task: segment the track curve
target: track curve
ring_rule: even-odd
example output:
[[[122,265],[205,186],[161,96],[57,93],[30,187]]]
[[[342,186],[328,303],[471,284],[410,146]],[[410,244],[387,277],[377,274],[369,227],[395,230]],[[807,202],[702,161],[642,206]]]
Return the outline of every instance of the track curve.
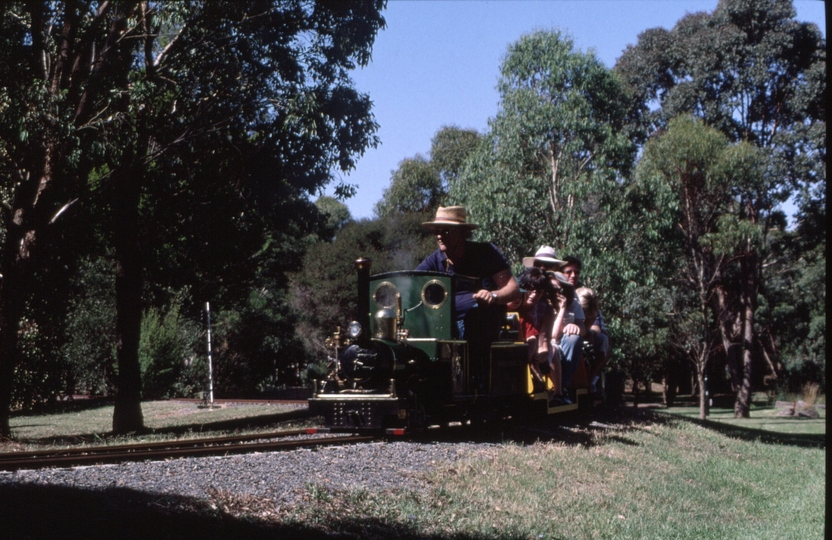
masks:
[[[71,467],[118,463],[131,461],[160,460],[189,457],[197,457],[262,452],[282,451],[320,446],[360,443],[375,440],[373,436],[309,436],[306,429],[258,434],[136,444],[104,446],[25,452],[0,453],[0,471],[9,471],[55,467]],[[291,440],[279,440],[291,437],[295,438]]]

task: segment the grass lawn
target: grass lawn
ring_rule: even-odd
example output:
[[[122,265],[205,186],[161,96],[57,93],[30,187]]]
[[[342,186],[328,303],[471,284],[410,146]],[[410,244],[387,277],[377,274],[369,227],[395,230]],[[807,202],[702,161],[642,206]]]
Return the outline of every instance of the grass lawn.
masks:
[[[123,444],[169,439],[216,436],[241,430],[253,431],[265,425],[273,431],[275,424],[290,430],[307,424],[305,410],[293,405],[236,404],[213,409],[198,408],[197,403],[185,401],[156,401],[142,403],[142,412],[148,433],[115,438],[109,434],[112,429],[113,405],[92,406],[71,412],[25,416],[15,415],[9,420],[14,440],[0,443],[0,451],[31,450],[77,445]]]
[[[147,519],[174,519],[174,524],[197,522],[210,529],[213,523],[237,527],[234,534],[267,538],[279,530],[286,537],[311,533],[320,538],[338,538],[545,539],[822,539],[825,533],[826,428],[812,420],[778,419],[773,408],[754,408],[751,419],[735,420],[729,410],[714,409],[708,422],[699,422],[696,409],[680,407],[661,411],[626,406],[617,411],[599,412],[587,417],[550,419],[534,430],[492,430],[481,439],[501,444],[483,446],[459,462],[439,464],[423,477],[424,491],[395,490],[380,492],[352,489],[333,491],[310,484],[307,499],[297,506],[278,508],[267,517],[252,514],[250,509],[267,507],[271,502],[247,500],[236,506],[222,500],[207,501],[210,508],[221,508],[221,514],[158,515],[149,507]],[[292,421],[295,426],[309,420],[286,419],[293,411],[276,412],[261,405],[200,411],[191,403],[157,402],[142,405],[147,425],[155,428],[157,436],[173,436],[229,427],[229,422],[257,423],[257,419]],[[62,415],[16,416],[11,425],[18,441],[41,444],[106,437],[113,407],[99,407]]]
[[[802,417],[778,416],[784,409],[771,406],[754,406],[751,411],[750,418],[734,418],[733,409],[727,408],[711,408],[707,420],[730,426],[773,433],[793,435],[797,434],[814,435],[824,435],[826,431],[826,407],[816,409],[819,414],[817,419]],[[664,413],[690,419],[698,419],[699,413],[698,407],[674,407],[667,409],[662,409]]]
[[[799,446],[733,437],[695,423],[631,408],[628,412],[575,425],[555,426],[552,435],[532,443],[508,440],[498,447],[485,447],[462,462],[440,467],[429,478],[431,494],[346,492],[323,494],[316,492],[309,505],[282,519],[317,523],[333,532],[348,532],[360,537],[383,537],[386,530],[414,538],[599,539],[820,539],[824,537],[825,481],[825,448]]]

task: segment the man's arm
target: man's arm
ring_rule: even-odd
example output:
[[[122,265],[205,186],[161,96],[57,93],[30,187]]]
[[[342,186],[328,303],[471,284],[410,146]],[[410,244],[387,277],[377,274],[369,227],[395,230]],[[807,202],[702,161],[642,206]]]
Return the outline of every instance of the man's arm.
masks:
[[[579,299],[575,292],[571,306],[571,309],[574,315],[574,322],[566,326],[564,333],[568,334],[583,335],[586,333],[587,327],[585,324],[585,315]]]
[[[498,289],[495,291],[490,291],[483,289],[474,294],[475,300],[482,305],[507,304],[520,297],[520,288],[510,270],[507,268],[495,274],[492,278]]]

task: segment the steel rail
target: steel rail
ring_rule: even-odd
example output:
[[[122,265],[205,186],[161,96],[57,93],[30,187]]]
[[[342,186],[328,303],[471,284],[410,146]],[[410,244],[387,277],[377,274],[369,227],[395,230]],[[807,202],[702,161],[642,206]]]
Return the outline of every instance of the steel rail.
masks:
[[[258,443],[247,443],[248,440],[281,437],[306,434],[305,430],[272,434],[248,435],[240,437],[227,437],[208,439],[194,439],[186,441],[175,441],[130,445],[78,448],[63,450],[0,454],[0,470],[9,471],[55,467],[85,466],[149,460],[159,460],[188,457],[199,457],[288,450],[300,448],[365,442],[376,439],[371,436],[350,436],[330,437],[285,441],[273,441]]]
[[[97,446],[59,448],[24,452],[0,453],[0,463],[7,459],[22,458],[36,458],[81,455],[92,453],[100,454],[148,450],[159,448],[173,448],[227,444],[232,444],[251,440],[266,439],[273,439],[285,437],[306,435],[310,432],[306,429],[293,430],[214,437],[183,439],[175,439],[154,442]]]

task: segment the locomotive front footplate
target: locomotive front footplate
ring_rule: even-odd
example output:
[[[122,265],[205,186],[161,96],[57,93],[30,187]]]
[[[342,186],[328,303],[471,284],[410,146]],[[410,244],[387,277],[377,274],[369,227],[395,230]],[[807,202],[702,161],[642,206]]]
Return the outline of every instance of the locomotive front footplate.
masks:
[[[314,414],[323,416],[325,425],[330,427],[329,431],[341,431],[380,430],[402,425],[406,418],[406,410],[402,406],[399,398],[388,395],[375,396],[364,394],[353,395],[345,394],[321,394],[309,399],[309,410]]]

